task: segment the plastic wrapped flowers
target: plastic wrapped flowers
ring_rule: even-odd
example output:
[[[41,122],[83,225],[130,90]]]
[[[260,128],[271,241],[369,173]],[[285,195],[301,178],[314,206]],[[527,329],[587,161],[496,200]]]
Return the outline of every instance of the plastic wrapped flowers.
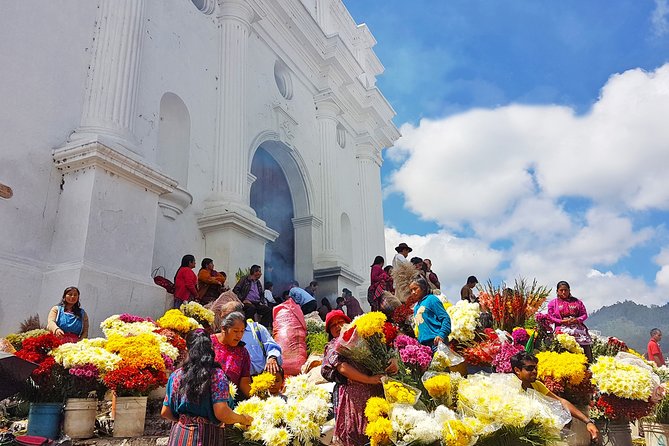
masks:
[[[460,342],[469,342],[474,340],[480,313],[481,313],[479,303],[471,303],[465,300],[460,300],[454,305],[446,308],[451,320],[451,332],[449,336],[449,340],[456,340]]]
[[[238,404],[235,410],[239,413],[250,415],[255,419],[247,431],[243,431],[238,427],[226,430],[227,437],[233,444],[255,442],[269,446],[306,445],[316,444],[320,434],[320,426],[326,422],[330,403],[330,393],[326,390],[308,382],[304,374],[286,379],[286,387],[285,400],[278,396],[271,396],[264,400],[254,396]]]

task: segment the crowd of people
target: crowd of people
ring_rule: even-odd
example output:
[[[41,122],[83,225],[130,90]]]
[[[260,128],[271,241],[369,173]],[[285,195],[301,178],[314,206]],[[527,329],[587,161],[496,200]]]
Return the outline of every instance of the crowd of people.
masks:
[[[280,395],[284,380],[281,346],[274,340],[270,331],[272,323],[272,307],[287,299],[293,299],[305,315],[316,312],[324,322],[329,341],[324,352],[321,370],[323,378],[333,383],[334,434],[338,444],[349,446],[365,444],[368,440],[364,432],[367,422],[364,412],[365,403],[370,397],[383,395],[382,377],[396,375],[398,364],[391,360],[383,374],[370,374],[336,352],[334,345],[343,327],[365,311],[350,290],[344,288],[333,306],[328,297],[322,297],[317,306],[318,282],[314,280],[304,289],[294,280],[280,298],[274,294],[272,282],[261,283],[262,268],[252,264],[248,274],[240,278],[232,290],[239,300],[226,303],[218,310],[221,323],[219,332],[210,335],[200,329],[189,333],[187,339],[188,357],[181,367],[172,373],[169,379],[162,415],[175,422],[170,435],[170,446],[222,444],[222,426],[229,424],[249,425],[252,421],[248,415],[240,415],[234,411],[235,403],[250,396],[252,377],[266,371],[275,376],[275,384],[270,391],[274,395]],[[415,336],[419,343],[435,350],[443,343],[447,343],[451,328],[450,317],[439,297],[441,284],[429,259],[407,258],[412,249],[405,242],[395,248],[397,254],[390,265],[386,265],[383,256],[376,256],[371,266],[369,287],[367,297],[372,311],[380,310],[384,293],[394,291],[392,270],[402,263],[411,263],[417,271],[409,284],[409,300],[413,305],[413,320]],[[175,276],[174,305],[177,309],[182,303],[192,300],[205,304],[212,302],[229,289],[226,285],[227,274],[215,270],[213,259],[204,258],[197,276],[193,270],[196,264],[194,256],[185,255]],[[588,315],[584,303],[572,295],[568,282],[560,281],[557,285],[555,298],[548,303],[548,318],[555,327],[573,336],[583,348],[588,360],[592,360],[592,339],[585,324]],[[47,329],[57,336],[72,336],[79,339],[88,337],[88,317],[81,304],[79,291],[75,286],[64,289],[61,302],[52,308],[48,317]],[[584,422],[594,440],[600,435],[590,419],[567,401],[554,395],[537,380],[537,358],[528,353],[520,352],[511,359],[512,371],[522,382],[523,388],[532,388],[549,397],[559,400],[572,416]],[[646,357],[660,366],[665,362],[659,343],[663,334],[655,327],[651,332]],[[479,297],[473,292],[479,280],[470,275],[461,291],[461,299],[476,303]],[[233,383],[237,391],[234,395],[229,385]]]

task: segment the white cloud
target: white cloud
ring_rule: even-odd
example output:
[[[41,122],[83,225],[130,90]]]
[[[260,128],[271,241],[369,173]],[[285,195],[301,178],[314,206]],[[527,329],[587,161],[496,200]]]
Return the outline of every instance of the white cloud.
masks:
[[[655,8],[652,14],[651,18],[652,28],[654,33],[656,37],[661,37],[669,33],[669,24],[667,16],[669,15],[669,5],[667,0],[655,0]]]
[[[422,120],[417,127],[406,123],[401,129],[403,136],[388,153],[403,163],[392,176],[388,187],[404,195],[406,206],[422,218],[437,222],[443,229],[437,233],[420,236],[401,234],[393,229],[386,229],[388,255],[400,240],[413,245],[418,256],[433,258],[436,269],[456,291],[469,274],[476,274],[481,281],[488,277],[503,277],[511,283],[517,277],[537,278],[541,283],[552,284],[564,279],[587,300],[591,309],[629,298],[644,303],[661,303],[667,299],[659,290],[669,290],[669,247],[655,259],[659,268],[654,286],[650,286],[641,278],[608,270],[645,243],[656,243],[659,230],[634,220],[639,211],[669,210],[669,130],[665,121],[669,113],[669,63],[650,73],[636,69],[612,76],[602,90],[600,97],[589,112],[580,116],[568,107],[511,105],[490,110],[478,109],[439,120]],[[571,198],[583,198],[576,212],[564,206]],[[503,240],[505,249],[491,249],[491,243]],[[462,227],[468,230],[466,239],[455,236]]]

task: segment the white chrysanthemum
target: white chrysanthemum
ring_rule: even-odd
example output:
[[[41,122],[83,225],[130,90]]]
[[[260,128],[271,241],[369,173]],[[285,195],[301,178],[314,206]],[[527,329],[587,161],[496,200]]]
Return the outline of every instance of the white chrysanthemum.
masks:
[[[474,339],[480,313],[480,307],[478,303],[471,303],[465,300],[461,300],[455,305],[448,307],[447,310],[451,320],[451,332],[449,336],[449,340],[456,340],[462,342],[472,341]]]

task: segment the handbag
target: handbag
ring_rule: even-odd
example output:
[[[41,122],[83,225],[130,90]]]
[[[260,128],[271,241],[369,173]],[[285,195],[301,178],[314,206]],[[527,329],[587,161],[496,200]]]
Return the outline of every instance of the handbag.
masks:
[[[155,284],[165,289],[168,294],[174,294],[175,290],[175,286],[174,283],[165,277],[165,268],[161,266],[152,271],[152,277]]]

